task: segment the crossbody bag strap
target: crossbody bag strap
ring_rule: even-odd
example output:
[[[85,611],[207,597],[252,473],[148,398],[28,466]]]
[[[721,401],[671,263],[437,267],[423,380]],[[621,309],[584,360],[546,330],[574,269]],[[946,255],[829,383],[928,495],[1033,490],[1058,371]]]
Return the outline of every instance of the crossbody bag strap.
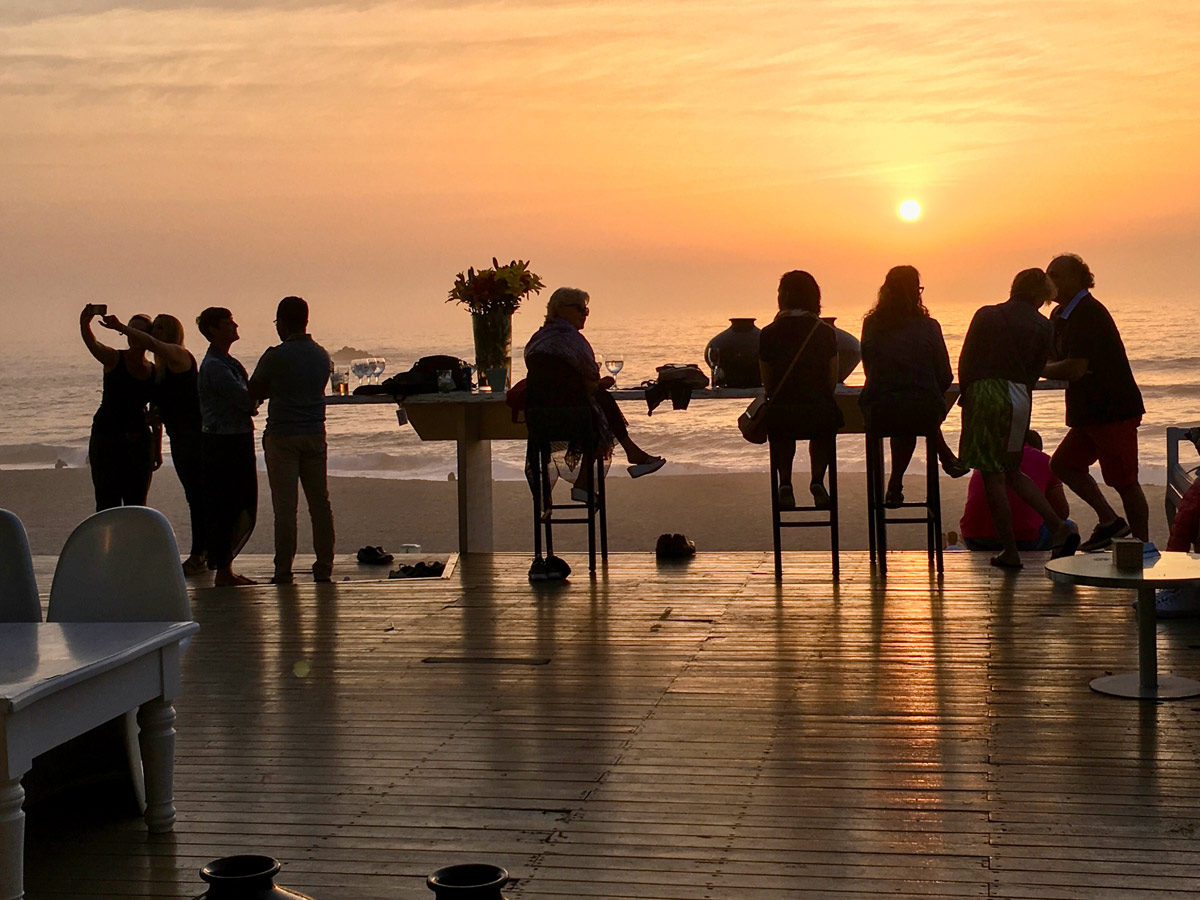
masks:
[[[812,328],[801,345],[795,356],[776,385],[776,391],[784,384],[801,357],[807,345],[815,333],[822,323],[820,319],[817,319]]]

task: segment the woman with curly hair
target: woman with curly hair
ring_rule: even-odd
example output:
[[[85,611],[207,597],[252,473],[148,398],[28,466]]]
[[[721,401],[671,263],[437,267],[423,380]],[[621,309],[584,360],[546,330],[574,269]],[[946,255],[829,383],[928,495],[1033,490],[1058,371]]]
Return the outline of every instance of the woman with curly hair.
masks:
[[[883,505],[893,509],[903,504],[903,478],[914,451],[917,438],[925,435],[931,440],[944,471],[952,477],[960,477],[969,471],[949,448],[939,428],[947,413],[945,393],[954,380],[940,323],[931,317],[923,302],[919,271],[908,265],[891,268],[879,290],[876,304],[864,317],[861,346],[865,383],[859,398],[868,435],[890,438],[892,466]]]

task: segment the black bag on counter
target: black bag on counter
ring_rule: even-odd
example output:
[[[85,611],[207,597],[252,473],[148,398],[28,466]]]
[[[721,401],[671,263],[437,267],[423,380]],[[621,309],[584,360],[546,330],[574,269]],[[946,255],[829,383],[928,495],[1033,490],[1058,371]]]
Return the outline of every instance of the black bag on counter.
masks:
[[[379,386],[361,386],[354,391],[355,394],[370,393],[386,393],[398,397],[424,393],[435,393],[439,391],[438,378],[439,371],[449,371],[454,381],[454,391],[469,391],[473,388],[469,364],[458,358],[446,355],[435,355],[420,358],[408,372],[399,373],[385,380]],[[372,390],[362,390],[366,387]]]
[[[649,416],[665,399],[670,398],[674,409],[688,409],[692,391],[707,388],[709,379],[696,364],[667,364],[656,368],[657,376],[656,381],[643,383]]]

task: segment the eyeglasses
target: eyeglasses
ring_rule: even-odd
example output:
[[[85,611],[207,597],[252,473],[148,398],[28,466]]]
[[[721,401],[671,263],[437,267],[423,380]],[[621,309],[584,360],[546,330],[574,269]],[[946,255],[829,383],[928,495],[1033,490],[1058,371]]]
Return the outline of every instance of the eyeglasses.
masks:
[[[922,295],[925,289],[925,287],[923,286],[919,286],[918,289],[918,295]]]
[[[586,316],[590,314],[589,307],[578,304],[565,304],[566,307],[572,308],[578,310],[582,315]]]

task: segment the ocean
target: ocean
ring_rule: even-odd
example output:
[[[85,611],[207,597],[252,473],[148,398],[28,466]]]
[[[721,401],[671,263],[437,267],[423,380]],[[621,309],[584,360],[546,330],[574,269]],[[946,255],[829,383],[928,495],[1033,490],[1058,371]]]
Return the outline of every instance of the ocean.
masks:
[[[85,465],[90,420],[100,400],[101,369],[76,337],[73,341],[26,343],[0,358],[0,421],[6,423],[0,438],[0,469]],[[1147,408],[1139,438],[1143,483],[1164,483],[1166,426],[1200,424],[1200,300],[1187,306],[1111,301],[1103,298],[1118,323]],[[622,403],[634,437],[646,449],[670,460],[660,475],[765,471],[766,449],[743,442],[734,424],[746,401],[704,401],[677,412],[665,403],[648,418],[645,403]],[[456,469],[453,443],[422,443],[409,426],[398,427],[393,406],[332,407],[328,419],[331,474],[382,478],[444,480]],[[728,320],[709,316],[695,321],[647,317],[633,321],[605,318],[602,304],[595,303],[585,333],[600,357],[620,356],[625,361],[617,382],[632,387],[654,376],[655,367],[665,363],[703,363],[703,350],[709,338],[728,327]],[[460,325],[440,334],[414,333],[373,322],[342,322],[334,332],[313,334],[331,353],[346,345],[387,359],[385,377],[408,369],[419,357],[441,352],[472,360],[469,317],[463,312]],[[1051,450],[1065,433],[1063,395],[1049,390],[1035,394],[1033,424]],[[955,364],[974,306],[957,305],[932,309],[943,329],[952,360]],[[514,441],[493,444],[493,472],[496,479],[521,479],[524,447]],[[232,351],[250,370],[271,337],[260,328],[252,335],[243,322],[243,338]],[[540,322],[533,309],[520,312],[514,325],[514,379],[521,377],[520,343]],[[865,470],[862,440],[839,440],[839,467],[847,472]],[[857,334],[864,309],[825,309],[844,328]],[[943,429],[952,448],[958,446],[959,410],[949,414]],[[188,344],[199,359],[204,348],[191,327]],[[773,311],[765,304],[759,311],[758,326],[765,325]],[[115,336],[97,327],[98,336],[112,345]],[[849,377],[848,384],[862,384],[861,368]],[[796,465],[806,466],[806,454],[800,453]]]

